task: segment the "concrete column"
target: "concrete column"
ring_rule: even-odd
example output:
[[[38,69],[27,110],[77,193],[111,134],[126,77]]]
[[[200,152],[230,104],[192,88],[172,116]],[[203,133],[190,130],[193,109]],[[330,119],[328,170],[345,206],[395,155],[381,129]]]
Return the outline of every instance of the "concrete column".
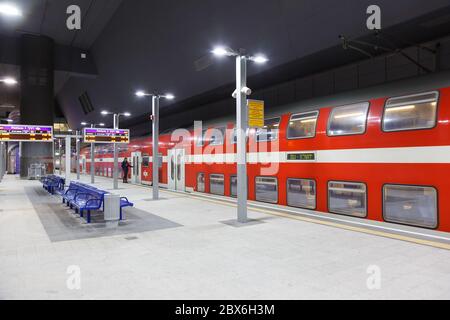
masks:
[[[20,84],[21,86],[21,103],[20,107],[21,117],[21,124],[36,125],[49,125],[53,126],[54,122],[54,44],[53,40],[47,37],[26,34],[21,36],[20,43],[20,52],[21,74]],[[41,163],[47,165],[47,172],[53,172],[53,164],[52,143],[42,143],[22,142],[21,163],[21,177],[26,179],[28,172],[28,167],[34,163]]]

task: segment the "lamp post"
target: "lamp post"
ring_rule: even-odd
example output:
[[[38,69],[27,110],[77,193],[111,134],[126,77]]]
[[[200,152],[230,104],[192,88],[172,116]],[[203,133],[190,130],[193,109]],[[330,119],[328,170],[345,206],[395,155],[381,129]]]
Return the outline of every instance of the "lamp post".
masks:
[[[79,182],[80,178],[80,141],[81,143],[80,138],[81,134],[79,130],[77,130],[76,133],[76,169],[77,179]]]
[[[118,155],[119,157],[118,150],[118,144],[114,142],[114,156],[113,177],[113,189],[116,190],[118,189],[118,178],[119,170]],[[123,113],[115,113],[106,111],[102,111],[101,114],[104,116],[109,115],[113,115],[113,123],[114,129],[119,129],[119,121],[121,116],[129,117],[132,115],[131,114],[127,112]]]
[[[269,61],[265,56],[259,54],[252,56],[247,55],[244,49],[236,51],[227,47],[216,47],[211,53],[219,57],[235,57],[236,61],[236,89],[233,93],[233,96],[236,100],[236,122],[237,144],[237,221],[240,223],[245,223],[248,221],[247,208],[247,201],[248,197],[247,182],[246,133],[248,126],[247,103],[247,96],[251,95],[252,91],[247,86],[247,61],[252,61],[259,64]]]
[[[91,159],[90,171],[91,177],[91,183],[94,184],[95,182],[95,143],[91,143],[91,147],[90,151]],[[91,128],[95,128],[96,126],[100,126],[102,127],[106,125],[103,123],[95,124],[84,122],[83,122],[80,124],[84,127],[89,126],[89,124]]]
[[[152,175],[153,187],[152,185],[153,200],[159,200],[159,136],[159,109],[160,99],[164,98],[168,100],[173,100],[175,97],[171,94],[167,94],[163,95],[152,93],[147,93],[143,91],[138,91],[134,94],[139,97],[152,97]]]

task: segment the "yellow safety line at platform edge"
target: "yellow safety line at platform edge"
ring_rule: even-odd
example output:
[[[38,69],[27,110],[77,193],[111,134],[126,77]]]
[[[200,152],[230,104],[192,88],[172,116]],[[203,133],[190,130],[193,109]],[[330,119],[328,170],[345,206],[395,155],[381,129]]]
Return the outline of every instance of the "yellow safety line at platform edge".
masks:
[[[271,215],[312,223],[329,226],[352,231],[368,234],[389,238],[413,243],[424,245],[447,250],[450,250],[450,244],[442,243],[434,241],[416,238],[390,233],[359,227],[356,227],[338,223],[325,221],[317,219],[303,217],[291,214],[285,213],[269,210],[250,207],[250,211],[255,211]],[[203,200],[204,201],[226,205],[234,207],[238,206],[235,204],[229,203],[225,201],[218,200],[206,199],[203,197],[192,195],[188,195],[189,197]]]

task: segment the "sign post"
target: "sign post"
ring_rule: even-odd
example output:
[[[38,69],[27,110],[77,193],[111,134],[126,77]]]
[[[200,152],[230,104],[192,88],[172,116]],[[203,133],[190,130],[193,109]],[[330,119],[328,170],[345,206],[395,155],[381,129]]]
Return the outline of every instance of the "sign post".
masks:
[[[65,138],[65,181],[68,186],[70,182],[71,168],[71,136],[67,135]]]
[[[114,144],[114,163],[113,176],[114,180],[113,185],[114,189],[118,189],[118,144],[128,144],[130,141],[130,131],[126,129],[118,129],[119,122],[118,124],[119,117],[115,115],[114,124],[116,128],[112,129],[100,128],[84,128],[84,143],[91,143],[91,176],[93,173],[94,154],[93,147],[94,143],[107,144]]]
[[[80,180],[80,140],[79,135],[80,137],[80,132],[78,131],[76,131],[76,166],[77,180]]]

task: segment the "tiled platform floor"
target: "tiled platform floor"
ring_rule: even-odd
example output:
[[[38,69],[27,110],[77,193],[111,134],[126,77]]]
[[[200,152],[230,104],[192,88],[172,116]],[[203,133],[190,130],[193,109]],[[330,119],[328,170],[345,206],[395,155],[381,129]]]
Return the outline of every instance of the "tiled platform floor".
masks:
[[[0,299],[450,299],[450,251],[341,229],[254,212],[250,212],[250,217],[264,222],[240,228],[221,223],[235,218],[235,208],[178,194],[162,192],[163,201],[149,201],[152,189],[122,184],[120,194],[129,198],[140,212],[148,212],[173,223],[175,227],[152,230],[103,235],[99,237],[84,237],[66,241],[52,241],[36,210],[46,210],[45,205],[55,208],[59,202],[58,198],[42,194],[41,206],[32,203],[31,190],[42,188],[37,181],[23,181],[9,175],[0,185]],[[72,275],[67,273],[69,266],[79,267],[81,286],[80,290],[71,288]],[[369,270],[380,270],[380,289],[369,288],[370,278]],[[112,180],[98,178],[98,187],[112,189]],[[54,214],[71,215],[69,211],[56,210]],[[76,227],[86,228],[79,220]]]

